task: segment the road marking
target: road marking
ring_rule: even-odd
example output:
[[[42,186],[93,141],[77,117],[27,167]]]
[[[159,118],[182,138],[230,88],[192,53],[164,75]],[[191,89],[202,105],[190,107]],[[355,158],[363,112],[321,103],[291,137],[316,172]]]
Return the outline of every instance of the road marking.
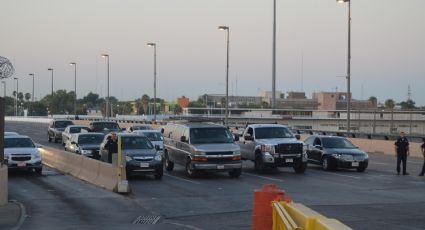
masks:
[[[175,179],[191,183],[199,185],[201,185],[201,183],[199,182],[186,179],[171,175],[167,173],[165,174],[163,175],[165,175]]]
[[[268,180],[276,181],[280,182],[284,182],[284,180],[280,179],[273,178],[269,177],[261,176],[254,174],[244,172],[243,175],[247,175],[263,179]]]

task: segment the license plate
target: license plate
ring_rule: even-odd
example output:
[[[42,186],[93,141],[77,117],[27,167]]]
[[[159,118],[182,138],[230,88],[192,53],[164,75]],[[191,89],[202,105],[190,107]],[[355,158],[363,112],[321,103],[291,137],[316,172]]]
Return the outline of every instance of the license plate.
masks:
[[[16,165],[19,167],[25,167],[26,166],[26,162],[21,162]]]
[[[359,166],[359,162],[352,162],[352,166],[355,167]]]
[[[224,169],[224,165],[219,165],[218,164],[217,169]]]
[[[295,161],[292,159],[285,159],[285,162],[288,163],[293,163]]]
[[[142,168],[146,168],[149,167],[149,163],[140,163],[140,167]]]

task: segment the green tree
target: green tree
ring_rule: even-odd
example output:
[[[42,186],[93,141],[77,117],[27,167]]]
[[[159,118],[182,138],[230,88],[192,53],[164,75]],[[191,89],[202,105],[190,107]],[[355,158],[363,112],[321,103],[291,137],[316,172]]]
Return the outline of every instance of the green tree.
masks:
[[[415,104],[416,104],[413,100],[409,99],[406,101],[404,101],[400,103],[401,108],[405,110],[415,109],[416,108]]]
[[[141,99],[142,104],[144,113],[142,114],[146,114],[144,115],[148,114],[148,109],[150,98],[147,94],[144,94]]]
[[[368,100],[371,105],[375,107],[377,106],[377,98],[374,96],[370,96]]]
[[[17,98],[18,96],[18,100],[20,101],[23,101],[24,99],[24,94],[21,92],[19,92]]]
[[[42,103],[48,107],[51,114],[68,114],[72,112],[73,112],[74,104],[74,100],[75,96],[74,92],[68,92],[65,90],[57,90],[57,91],[44,97],[41,101]]]
[[[392,99],[387,99],[385,102],[385,108],[390,109],[394,109],[395,105],[395,101]]]
[[[29,101],[31,98],[31,94],[29,93],[25,93],[24,97],[26,101]]]

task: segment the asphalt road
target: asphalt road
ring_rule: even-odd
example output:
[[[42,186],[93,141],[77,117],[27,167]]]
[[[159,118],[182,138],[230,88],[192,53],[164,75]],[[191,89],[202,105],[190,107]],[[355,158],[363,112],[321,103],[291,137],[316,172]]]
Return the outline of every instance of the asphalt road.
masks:
[[[41,177],[30,175],[13,175],[10,180],[10,189],[12,198],[19,200],[27,206],[31,217],[27,219],[23,229],[32,229],[31,225],[42,226],[65,226],[71,229],[78,227],[85,228],[111,229],[115,227],[142,229],[147,229],[147,225],[130,225],[129,222],[142,215],[161,215],[160,225],[156,225],[157,229],[169,229],[173,227],[184,229],[250,229],[253,191],[268,183],[276,184],[285,191],[287,196],[331,218],[335,218],[355,229],[424,229],[425,223],[425,178],[417,176],[424,160],[417,158],[409,158],[408,167],[409,176],[395,176],[395,157],[379,154],[371,154],[369,167],[365,173],[348,170],[326,172],[315,166],[310,166],[304,175],[295,174],[291,169],[280,169],[276,172],[261,175],[254,172],[252,162],[245,162],[242,176],[237,179],[229,178],[226,173],[209,175],[194,179],[187,178],[182,167],[176,166],[173,172],[166,172],[161,182],[148,176],[129,179],[134,193],[127,197],[111,193],[87,184],[71,177],[62,175],[49,170]],[[18,123],[6,122],[6,131],[15,131],[30,136],[38,143],[60,148],[60,144],[48,143],[46,134],[47,124]]]

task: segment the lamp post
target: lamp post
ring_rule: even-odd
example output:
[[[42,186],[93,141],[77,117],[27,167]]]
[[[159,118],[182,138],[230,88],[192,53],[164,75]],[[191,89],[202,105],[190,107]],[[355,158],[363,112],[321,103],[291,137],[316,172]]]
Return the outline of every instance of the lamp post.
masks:
[[[337,3],[343,3],[348,2],[348,43],[347,64],[347,77],[346,75],[347,81],[347,134],[351,133],[350,132],[351,126],[351,75],[351,0],[337,0]]]
[[[75,62],[71,62],[70,65],[73,66],[74,66],[74,92],[75,96],[74,101],[74,116],[78,115],[77,114],[77,64]]]
[[[272,51],[272,98],[271,105],[272,109],[276,109],[276,0],[273,0],[273,32]]]
[[[229,52],[230,34],[230,28],[227,26],[219,26],[218,29],[220,30],[227,31],[227,45],[226,64],[226,97],[225,116],[225,126],[228,126],[229,110],[228,106],[229,106],[229,84]]]
[[[14,80],[16,80],[17,85],[16,86],[15,104],[15,115],[16,117],[18,113],[17,108],[18,104],[17,100],[18,102],[19,87],[19,79],[15,77]]]
[[[53,75],[54,69],[52,68],[48,68],[48,71],[51,71],[51,94],[53,95],[54,90],[53,85],[53,81],[54,83],[53,79]]]
[[[34,104],[34,74],[32,73],[30,73],[29,76],[32,77],[32,96],[31,111],[31,115],[33,115],[32,112]]]
[[[109,72],[109,55],[107,54],[103,54],[101,55],[102,57],[107,59],[107,92],[106,105],[105,114],[106,118],[109,118],[109,77],[110,79]]]
[[[153,107],[154,113],[154,119],[153,119],[156,123],[156,113],[157,115],[156,108],[156,83],[157,69],[156,60],[157,58],[156,43],[155,43],[149,42],[151,43],[147,43],[147,46],[155,48],[154,49],[154,109]]]
[[[3,84],[4,98],[6,98],[6,82],[4,81],[0,82]]]

